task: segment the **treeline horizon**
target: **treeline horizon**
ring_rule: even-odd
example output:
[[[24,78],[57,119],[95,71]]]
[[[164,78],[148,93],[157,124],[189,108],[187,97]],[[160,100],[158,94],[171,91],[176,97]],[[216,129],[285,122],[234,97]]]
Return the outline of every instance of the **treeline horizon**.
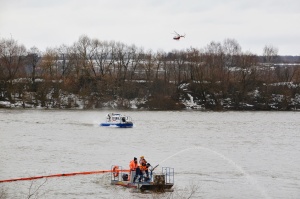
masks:
[[[240,109],[242,103],[259,103],[259,109],[269,110],[275,94],[282,97],[283,109],[290,109],[290,101],[298,97],[300,81],[300,65],[289,65],[287,60],[282,60],[278,54],[278,48],[267,44],[263,49],[263,56],[258,56],[250,52],[243,52],[241,47],[235,39],[225,39],[222,43],[213,41],[203,48],[196,48],[192,47],[182,50],[174,50],[167,52],[160,50],[155,52],[131,45],[113,41],[102,41],[83,35],[71,46],[63,45],[56,48],[47,48],[45,52],[41,52],[38,48],[34,47],[27,49],[12,38],[8,39],[0,38],[0,101],[9,101],[13,103],[17,100],[37,106],[61,108],[62,104],[62,95],[74,94],[80,96],[87,108],[102,107],[105,102],[115,100],[120,107],[129,107],[128,102],[133,99],[147,99],[141,107],[152,109],[179,109],[183,107],[179,102],[189,94],[179,89],[180,85],[189,83],[188,90],[206,109],[219,110],[224,109],[224,99],[230,99],[230,105],[226,104],[233,109]],[[68,104],[63,106],[71,108],[74,106],[70,99]],[[297,86],[289,86],[277,83],[291,83]],[[260,94],[249,97],[255,92]],[[297,57],[292,57],[298,63]],[[275,65],[280,62],[284,63],[281,65]]]

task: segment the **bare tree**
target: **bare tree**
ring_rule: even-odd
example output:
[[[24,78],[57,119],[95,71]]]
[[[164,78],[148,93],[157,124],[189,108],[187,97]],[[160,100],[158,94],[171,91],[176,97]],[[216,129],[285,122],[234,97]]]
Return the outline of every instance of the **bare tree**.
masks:
[[[116,74],[119,81],[125,81],[127,74],[128,68],[133,59],[136,52],[136,48],[134,45],[130,46],[128,46],[120,42],[117,42],[116,45],[116,50],[114,56],[115,63],[114,63],[117,68]]]
[[[228,38],[224,40],[222,48],[224,53],[223,63],[221,65],[221,77],[220,81],[222,82],[223,88],[223,92],[228,89],[228,84],[230,84],[231,71],[235,71],[234,70],[239,68],[240,66],[240,58],[242,55],[241,47],[238,42],[234,39],[228,39]],[[233,77],[234,79],[235,77],[234,75],[237,73],[233,73]]]
[[[138,48],[140,49],[135,49],[135,53],[133,53],[132,58],[132,60],[130,66],[130,80],[133,80],[134,76],[135,76],[136,70],[139,65],[141,65],[141,63],[143,59],[143,57],[145,53],[144,54],[144,49],[142,48]]]
[[[277,77],[277,81],[282,82],[290,82],[292,81],[296,71],[297,67],[295,66],[290,66],[284,65],[286,66],[279,66],[275,67],[275,72]]]
[[[269,86],[269,84],[273,81],[274,77],[273,78],[274,63],[275,59],[278,55],[278,48],[275,47],[271,45],[266,45],[263,50],[263,54],[265,70],[264,78],[265,82],[265,91],[263,94],[265,101],[265,107],[268,109],[270,97],[271,97]]]
[[[60,72],[61,70],[60,76],[61,76],[60,78],[64,79],[70,75],[71,75],[75,68],[73,60],[71,54],[72,56],[72,47],[66,46],[68,45],[62,44],[64,45],[59,46],[57,50],[59,56],[61,61],[60,64]]]
[[[172,68],[171,70],[172,65],[171,67],[171,61],[172,63],[170,56],[166,53],[161,53],[159,57],[159,58],[162,63],[162,69],[164,74],[163,77],[165,83],[169,83],[170,81],[171,72]]]
[[[39,197],[41,188],[44,186],[47,181],[47,178],[45,178],[45,180],[40,184],[36,186],[33,184],[35,184],[34,181],[31,181],[30,188],[29,186],[28,192],[27,199],[33,198],[36,199]]]
[[[153,57],[154,55],[152,51],[153,50],[149,50],[149,52],[148,50],[144,56],[143,65],[146,77],[146,81],[149,82],[152,80],[153,69],[154,65],[154,61]]]
[[[242,108],[244,108],[244,106],[243,105],[249,101],[247,95],[250,91],[254,91],[256,88],[256,76],[257,70],[256,72],[257,61],[256,56],[250,53],[244,53],[239,56],[239,59],[238,64],[239,68],[234,71],[235,75],[233,90],[234,92],[231,93],[234,99],[237,110],[242,104]]]
[[[127,71],[129,70],[129,66],[133,64],[132,63],[137,56],[136,57],[137,51],[137,47],[134,45],[130,45],[132,46],[127,46],[126,52],[125,56],[126,55],[125,59],[122,64],[124,69],[124,73],[123,78],[124,82],[127,78]]]
[[[91,69],[95,77],[96,75],[96,73],[93,62],[93,58],[95,53],[96,46],[94,45],[92,45],[92,41],[88,36],[84,35],[79,38],[79,40],[74,45],[75,50],[76,48],[76,53],[78,56],[81,67],[81,69],[83,73],[82,75],[86,77],[87,77],[91,76],[90,71]],[[97,41],[93,43],[97,45]]]
[[[26,49],[24,45],[19,45],[18,42],[12,39],[3,39],[1,42],[0,57],[1,65],[3,69],[6,76],[6,79],[10,81],[11,82],[17,75],[21,67],[23,67],[25,62],[24,56],[26,55]]]
[[[4,81],[8,81],[9,82],[7,92],[7,96],[11,101],[11,94],[13,91],[13,81],[16,77],[20,76],[21,72],[25,72],[25,61],[26,49],[24,45],[19,45],[17,41],[11,38],[12,39],[2,39],[0,42],[1,46],[0,51],[0,68],[2,71],[1,75]]]
[[[220,43],[218,42],[211,42],[205,49],[205,63],[207,67],[206,75],[211,83],[215,83],[217,81],[219,72],[217,71],[221,68],[222,68],[223,61],[222,60],[224,54],[223,49]]]
[[[278,48],[271,45],[265,45],[265,47],[263,49],[263,53],[264,61],[268,64],[272,64],[277,56],[278,56]]]
[[[182,51],[173,50],[172,52],[174,55],[175,60],[174,61],[174,71],[176,71],[175,85],[177,81],[177,83],[181,83],[182,80],[186,80],[187,77],[186,68],[187,57],[185,51],[181,50]]]
[[[224,40],[223,45],[223,51],[225,55],[225,65],[227,68],[232,67],[237,67],[238,60],[241,53],[241,47],[238,42],[234,39],[228,39],[228,38]]]
[[[164,57],[166,53],[165,52],[160,50],[159,52],[158,50],[155,56],[156,68],[155,77],[156,81],[159,77],[159,70],[160,70],[163,63],[163,57]]]
[[[102,42],[95,40],[94,43],[95,47],[96,45],[95,54],[95,60],[99,69],[100,75],[103,76],[109,71],[108,69],[112,64],[113,59],[111,58],[110,45],[108,42]]]
[[[43,78],[47,79],[52,80],[60,78],[59,66],[58,65],[59,55],[57,49],[51,48],[47,48],[45,53],[43,54],[41,66],[41,74]]]
[[[36,70],[38,63],[41,58],[41,51],[36,47],[34,46],[30,48],[27,53],[27,61],[31,68],[31,73],[32,85],[33,91],[36,91],[36,86],[35,82],[36,76]]]
[[[221,98],[224,93],[221,92],[224,91],[224,87],[223,82],[220,81],[224,79],[224,52],[222,46],[219,42],[212,42],[206,47],[205,52],[204,59],[206,70],[206,74],[205,74],[207,82],[207,86],[206,93],[208,93],[213,101],[214,102],[206,105],[213,106],[209,108],[221,109]]]
[[[194,48],[190,47],[192,48],[187,49],[186,55],[187,57],[187,61],[189,69],[189,74],[190,80],[194,81],[196,78],[197,67],[199,66],[201,61],[199,60],[201,59],[200,52],[198,49]]]

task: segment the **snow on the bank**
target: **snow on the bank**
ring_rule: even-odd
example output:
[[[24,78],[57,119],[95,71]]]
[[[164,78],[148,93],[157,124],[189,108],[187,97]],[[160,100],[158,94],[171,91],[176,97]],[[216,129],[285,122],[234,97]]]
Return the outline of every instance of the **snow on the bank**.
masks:
[[[187,94],[190,99],[191,100],[185,100],[182,102],[186,107],[188,109],[204,109],[202,106],[197,104],[194,100],[193,96],[188,93]]]
[[[11,107],[11,103],[7,101],[0,101],[0,107],[3,107],[7,108]]]

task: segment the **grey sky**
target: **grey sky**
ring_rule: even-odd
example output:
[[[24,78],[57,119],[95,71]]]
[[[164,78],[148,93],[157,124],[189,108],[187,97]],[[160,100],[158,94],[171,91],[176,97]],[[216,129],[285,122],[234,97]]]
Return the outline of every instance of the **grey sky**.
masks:
[[[241,46],[243,51],[248,51],[260,55],[264,46],[268,44],[277,47],[280,55],[300,55],[300,0],[294,0],[216,0],[212,1],[204,0],[87,0],[0,0],[0,37],[8,38],[12,37],[29,48],[36,45],[42,51],[49,47],[57,47],[63,44],[72,45],[82,34],[105,41],[119,41],[129,45],[133,44],[146,50],[150,49],[154,51],[161,49],[167,51],[174,49],[185,49],[190,47],[203,48],[212,41],[222,42],[227,38],[236,39]],[[186,34],[186,38],[176,41],[172,39],[174,30],[182,34]]]

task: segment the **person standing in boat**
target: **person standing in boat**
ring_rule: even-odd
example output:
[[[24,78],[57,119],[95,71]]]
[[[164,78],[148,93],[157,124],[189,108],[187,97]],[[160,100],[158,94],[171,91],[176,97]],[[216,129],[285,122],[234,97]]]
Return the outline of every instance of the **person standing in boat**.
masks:
[[[146,160],[143,155],[142,157],[141,155],[139,162],[140,166],[139,167],[140,171],[140,175],[141,177],[145,175],[143,174],[146,174],[146,179],[149,179],[149,173],[148,168],[150,166],[149,162],[148,164]],[[149,166],[148,165],[149,163]]]
[[[107,119],[109,123],[111,121],[111,117],[109,113],[108,112]]]
[[[139,162],[140,166],[141,165],[144,163],[146,166],[147,162],[144,157],[145,156],[141,156]]]
[[[132,173],[134,170],[135,172],[138,167],[137,159],[135,156],[134,158],[129,164],[130,171],[129,176],[129,181],[130,179],[131,173]],[[138,174],[135,174],[135,178],[137,175]]]
[[[136,169],[135,173],[136,172],[134,179],[133,180],[134,183],[137,179],[139,183],[140,182],[141,182],[143,178],[143,166],[139,165]]]
[[[144,158],[144,156],[141,156],[139,162],[140,165],[137,164],[137,167],[135,169],[135,176],[133,180],[134,183],[137,179],[139,183],[140,182],[143,180],[143,175],[145,172],[145,163],[143,163],[147,160],[143,160]],[[136,160],[137,162],[137,159]]]

